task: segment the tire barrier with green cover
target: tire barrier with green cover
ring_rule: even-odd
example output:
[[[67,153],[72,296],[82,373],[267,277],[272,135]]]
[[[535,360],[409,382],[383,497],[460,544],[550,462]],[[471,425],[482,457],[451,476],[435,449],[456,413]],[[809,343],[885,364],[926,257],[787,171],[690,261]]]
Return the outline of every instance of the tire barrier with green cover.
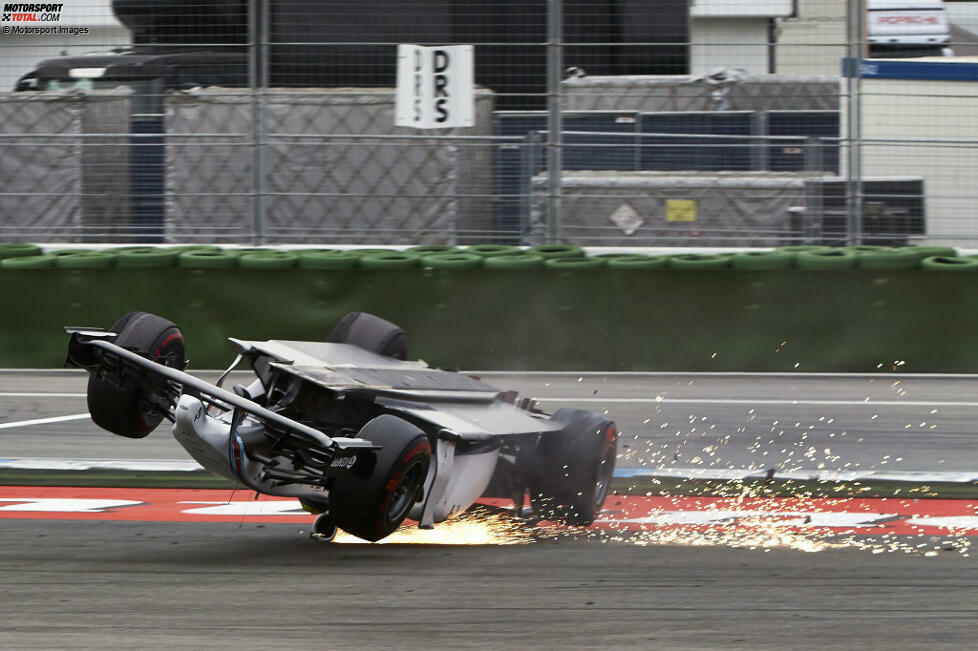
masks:
[[[421,259],[422,266],[428,267],[434,269],[478,269],[482,267],[484,259],[483,257],[475,254],[462,252],[447,252],[425,255]]]
[[[296,253],[290,251],[270,250],[264,251],[257,251],[245,253],[238,257],[238,263],[241,268],[250,269],[259,269],[274,270],[289,269],[295,267],[297,263],[298,257]]]
[[[421,256],[412,253],[393,251],[382,252],[365,255],[360,258],[360,265],[363,269],[380,270],[394,270],[411,269],[420,266]]]
[[[891,249],[892,248],[884,245],[853,245],[844,248],[857,254],[857,255],[866,253],[883,252]]]
[[[794,254],[781,250],[772,250],[770,251],[744,252],[735,254],[731,259],[731,265],[733,269],[750,271],[759,270],[777,270],[790,269],[794,263]]]
[[[793,255],[804,252],[821,251],[828,250],[832,247],[821,245],[789,245],[778,247],[774,250],[776,250],[788,253]]]
[[[110,268],[115,266],[116,258],[116,254],[108,251],[79,251],[72,253],[68,253],[64,255],[56,256],[55,266],[60,268],[71,269],[96,268]]]
[[[523,249],[517,246],[511,245],[488,244],[482,245],[475,245],[467,247],[464,251],[485,257],[516,255],[523,253]]]
[[[216,245],[200,244],[188,244],[186,245],[179,245],[167,247],[168,250],[174,251],[180,254],[189,251],[205,250],[212,251],[222,251],[221,247]]]
[[[795,262],[798,269],[807,270],[846,270],[853,269],[856,265],[857,256],[855,252],[847,249],[831,249],[824,251],[797,252]]]
[[[41,269],[54,268],[57,257],[52,255],[45,255],[24,256],[7,258],[0,260],[0,268],[7,269]]]
[[[683,254],[681,255],[671,256],[669,260],[669,268],[673,269],[696,270],[720,270],[730,268],[731,261],[730,257],[717,254]]]
[[[921,268],[925,271],[964,271],[973,272],[978,270],[978,259],[963,257],[952,257],[934,256],[923,259],[920,264]]]
[[[426,255],[444,253],[452,253],[461,251],[458,247],[450,245],[420,245],[407,248],[406,251],[411,253],[415,253],[421,255]]]
[[[899,249],[910,251],[916,254],[919,260],[929,257],[958,257],[957,251],[954,247],[932,246],[906,246]]]
[[[919,267],[920,259],[916,252],[903,248],[890,249],[885,247],[881,249],[864,251],[857,254],[857,268],[872,270],[914,269]]]
[[[353,269],[359,265],[360,256],[354,250],[326,249],[309,249],[298,251],[298,266],[303,269],[322,270],[340,270]]]
[[[216,250],[204,249],[195,249],[185,251],[179,254],[178,259],[178,266],[185,268],[208,269],[230,268],[235,267],[240,254],[235,251]]]
[[[607,264],[606,260],[598,258],[578,257],[560,257],[545,259],[545,267],[549,269],[566,270],[574,270],[597,269],[603,267]]]
[[[0,259],[35,256],[41,255],[43,251],[39,246],[27,243],[2,243],[0,246]]]
[[[30,296],[31,306],[2,321],[0,362],[8,367],[55,367],[62,363],[66,344],[62,326],[107,323],[133,309],[147,310],[178,323],[188,339],[194,369],[224,367],[236,352],[226,337],[321,341],[326,330],[350,311],[378,313],[402,326],[412,337],[412,357],[424,359],[434,366],[493,370],[626,371],[878,372],[903,359],[909,372],[974,373],[978,368],[978,341],[972,331],[978,315],[975,274],[896,270],[850,271],[842,270],[691,273],[674,267],[639,273],[623,266],[626,259],[607,259],[604,267],[564,273],[540,272],[540,268],[498,268],[497,263],[544,265],[543,257],[521,254],[505,259],[486,258],[481,271],[436,273],[420,266],[392,273],[346,269],[332,271],[224,269],[162,268],[53,269],[57,256],[39,255],[0,261],[0,294],[10,297]],[[927,261],[928,269],[972,270],[975,260],[961,262]],[[941,337],[920,336],[940,331]]]
[[[401,252],[393,249],[379,248],[361,248],[352,250],[361,258],[378,254],[399,253]]]
[[[112,250],[116,255],[116,266],[126,268],[159,268],[172,267],[176,265],[179,252],[169,248],[145,247],[128,247]]]
[[[486,257],[484,260],[484,268],[494,270],[515,270],[538,269],[543,268],[546,260],[543,256],[523,254],[518,254],[514,255],[503,255]]]
[[[548,259],[555,258],[566,258],[573,257],[578,258],[585,257],[586,253],[582,247],[576,245],[562,244],[548,244],[529,247],[526,251],[528,254],[541,256]]]
[[[611,269],[644,270],[664,269],[668,267],[669,261],[669,256],[665,255],[650,256],[638,254],[631,254],[607,259],[607,267]]]

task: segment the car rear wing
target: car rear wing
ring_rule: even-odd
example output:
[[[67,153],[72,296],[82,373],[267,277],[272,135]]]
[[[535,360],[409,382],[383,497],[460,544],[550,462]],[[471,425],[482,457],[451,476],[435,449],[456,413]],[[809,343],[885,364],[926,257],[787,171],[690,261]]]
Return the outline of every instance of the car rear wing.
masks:
[[[262,406],[247,398],[202,380],[182,370],[165,366],[146,358],[115,343],[116,334],[102,329],[66,327],[65,331],[70,337],[65,367],[82,368],[93,374],[97,374],[109,363],[120,365],[131,365],[181,387],[182,392],[203,396],[247,413],[267,424],[292,433],[328,450],[375,449],[379,447],[364,439],[349,437],[331,437],[309,426],[286,417]]]

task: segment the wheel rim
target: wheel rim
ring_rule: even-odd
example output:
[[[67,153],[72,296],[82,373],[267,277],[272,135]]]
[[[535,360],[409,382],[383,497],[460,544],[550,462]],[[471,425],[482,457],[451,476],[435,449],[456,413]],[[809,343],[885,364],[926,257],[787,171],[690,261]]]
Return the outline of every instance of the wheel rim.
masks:
[[[601,508],[609,490],[613,474],[615,456],[615,452],[614,448],[609,446],[606,450],[599,465],[597,479],[595,483],[594,497],[593,501],[595,513]]]
[[[413,503],[424,479],[422,463],[418,462],[412,465],[404,474],[401,480],[394,489],[387,517],[391,522],[395,522],[404,517]]]

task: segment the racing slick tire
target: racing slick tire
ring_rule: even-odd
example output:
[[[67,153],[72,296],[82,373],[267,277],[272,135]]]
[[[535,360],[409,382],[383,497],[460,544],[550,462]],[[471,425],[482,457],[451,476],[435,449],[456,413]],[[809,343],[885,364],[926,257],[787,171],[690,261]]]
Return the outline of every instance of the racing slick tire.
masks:
[[[560,432],[545,433],[540,440],[537,473],[530,483],[530,499],[536,514],[541,518],[575,526],[589,526],[602,508],[612,480],[617,450],[617,429],[614,422],[586,410],[560,409],[551,418],[565,426]]]
[[[396,325],[379,317],[363,312],[352,312],[344,316],[334,327],[325,340],[330,343],[341,343],[352,344],[371,352],[401,360],[407,360],[407,336],[403,329]]]
[[[397,529],[421,494],[431,461],[431,446],[424,432],[412,424],[396,416],[385,414],[370,420],[359,432],[358,436],[382,447],[376,453],[376,463],[372,472],[365,479],[352,474],[336,478],[329,494],[329,518],[341,529],[364,540],[377,541],[387,536]]]
[[[87,393],[88,408],[93,421],[102,428],[121,436],[129,438],[143,438],[156,428],[163,419],[163,413],[149,405],[140,382],[130,380],[119,387],[109,380],[92,374],[89,379]],[[157,362],[183,371],[186,360],[185,342],[181,331],[170,321],[153,314],[142,312],[130,312],[117,320],[110,329],[118,335],[115,343],[124,348],[132,350]]]

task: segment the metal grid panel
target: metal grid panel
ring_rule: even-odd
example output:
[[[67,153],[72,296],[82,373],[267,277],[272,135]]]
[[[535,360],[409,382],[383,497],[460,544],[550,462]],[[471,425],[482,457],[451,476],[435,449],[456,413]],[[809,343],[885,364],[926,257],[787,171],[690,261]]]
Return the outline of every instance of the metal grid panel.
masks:
[[[715,172],[786,173],[825,193],[763,218],[793,225],[804,215],[795,237],[840,242],[929,240],[967,245],[978,240],[978,226],[971,216],[977,185],[974,71],[915,68],[908,54],[978,54],[978,29],[960,3],[946,3],[944,13],[910,22],[859,0],[696,0],[496,0],[419,0],[409,3],[386,0],[81,0],[36,23],[0,16],[0,81],[22,92],[0,94],[4,122],[0,132],[0,238],[75,241],[192,241],[340,243],[449,243],[570,239],[585,245],[623,238],[620,232],[568,230],[583,198],[563,188],[564,176],[576,171],[702,173],[704,180]],[[392,97],[398,43],[474,45],[478,124],[476,128],[413,133],[393,126]],[[941,34],[889,34],[881,41],[880,25],[933,24]],[[842,59],[881,55],[905,57],[896,63],[870,58],[843,75]],[[666,228],[643,243],[668,246],[687,241]],[[764,228],[746,219],[741,229]],[[584,119],[582,111],[610,116]],[[870,191],[869,178],[885,185]]]

